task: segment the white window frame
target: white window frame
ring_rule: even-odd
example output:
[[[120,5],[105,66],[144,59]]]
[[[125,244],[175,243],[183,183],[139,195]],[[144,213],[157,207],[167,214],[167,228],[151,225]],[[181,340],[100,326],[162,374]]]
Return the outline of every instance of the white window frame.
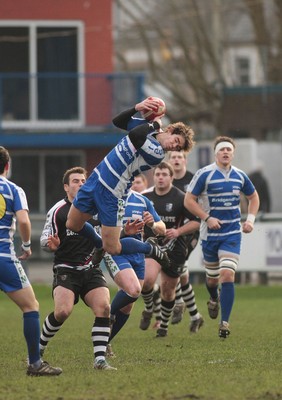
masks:
[[[223,69],[226,82],[228,87],[238,86],[238,78],[236,68],[236,58],[249,58],[250,72],[250,82],[249,86],[256,86],[265,84],[265,78],[263,68],[258,50],[255,46],[251,45],[236,45],[226,48],[223,57]]]
[[[243,56],[240,55],[235,58],[236,77],[237,83],[238,85],[243,86],[249,86],[251,82],[251,61],[249,57]],[[245,61],[247,66],[247,68],[242,68],[241,61]],[[248,81],[248,83],[243,83],[243,78],[245,78],[246,77]]]
[[[39,27],[73,27],[77,28],[78,36],[78,52],[77,54],[78,58],[77,62],[78,68],[78,119],[74,120],[37,120],[37,106],[38,102],[37,95],[37,79],[29,79],[30,107],[30,118],[28,121],[24,120],[10,121],[2,121],[2,128],[7,129],[57,129],[80,128],[85,126],[86,117],[85,114],[85,79],[83,75],[85,70],[84,59],[84,23],[76,20],[58,20],[54,21],[48,20],[2,20],[0,23],[0,27],[24,27],[29,28],[29,74],[34,77],[37,73],[37,67],[36,62],[37,58],[36,51],[36,29]]]
[[[38,191],[39,195],[39,214],[46,213],[46,181],[47,169],[45,161],[46,157],[50,156],[54,157],[75,156],[80,157],[81,161],[80,166],[87,168],[86,167],[87,156],[83,150],[67,149],[69,150],[45,150],[35,151],[23,149],[20,150],[14,150],[10,151],[11,155],[11,166],[10,173],[12,181],[13,179],[13,157],[20,157],[37,156],[39,161],[39,186]],[[60,176],[59,179],[63,179]]]

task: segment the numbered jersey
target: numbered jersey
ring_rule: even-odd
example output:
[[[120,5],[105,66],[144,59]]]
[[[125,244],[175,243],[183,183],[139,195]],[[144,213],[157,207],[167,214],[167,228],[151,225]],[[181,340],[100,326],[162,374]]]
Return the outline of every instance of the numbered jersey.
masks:
[[[20,210],[28,210],[28,206],[26,197],[25,193],[22,188],[21,188],[1,175],[0,180],[0,258],[5,257],[15,260],[16,256],[14,248],[13,239],[16,228],[16,212]]]

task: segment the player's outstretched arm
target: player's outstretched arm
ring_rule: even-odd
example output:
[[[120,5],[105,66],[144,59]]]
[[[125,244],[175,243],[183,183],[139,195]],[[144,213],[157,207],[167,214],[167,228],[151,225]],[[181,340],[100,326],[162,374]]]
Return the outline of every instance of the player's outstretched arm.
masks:
[[[126,130],[129,122],[132,116],[137,112],[135,108],[135,107],[128,109],[121,112],[121,113],[114,117],[112,121],[115,126],[121,129]]]
[[[131,117],[138,112],[140,112],[140,113],[152,110],[153,111],[157,109],[159,105],[158,101],[156,99],[155,101],[153,97],[148,97],[141,102],[136,104],[134,107],[125,110],[121,112],[121,113],[114,117],[112,121],[115,126],[121,129],[126,130],[128,129],[128,124],[130,121]],[[161,118],[161,116],[158,117]]]

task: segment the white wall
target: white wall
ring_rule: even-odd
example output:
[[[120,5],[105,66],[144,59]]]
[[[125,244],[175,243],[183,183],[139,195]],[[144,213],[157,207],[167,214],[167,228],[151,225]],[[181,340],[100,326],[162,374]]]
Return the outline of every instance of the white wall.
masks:
[[[254,231],[249,234],[243,234],[241,255],[239,263],[238,271],[265,272],[280,271],[282,274],[282,220],[275,222],[256,222]],[[192,272],[204,271],[202,260],[202,251],[200,242],[189,258],[188,263],[189,271]]]

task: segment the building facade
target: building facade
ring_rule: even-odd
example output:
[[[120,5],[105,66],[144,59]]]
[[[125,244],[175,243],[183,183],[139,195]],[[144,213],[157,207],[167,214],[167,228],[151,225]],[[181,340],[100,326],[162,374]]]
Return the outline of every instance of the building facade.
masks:
[[[62,177],[66,169],[79,165],[83,166],[90,172],[119,140],[123,133],[113,128],[111,121],[114,115],[129,104],[133,104],[142,97],[143,76],[139,74],[114,74],[113,67],[112,0],[12,0],[2,0],[0,7],[0,144],[8,149],[12,158],[11,179],[24,188],[28,198],[33,229],[33,252],[35,257],[41,254],[38,240],[46,212],[54,203],[64,196]]]
[[[119,140],[121,133],[113,129],[111,122],[113,115],[128,104],[133,104],[142,94],[142,75],[118,75],[113,73],[112,0],[24,0],[2,0],[0,7],[0,143],[8,148],[12,156],[12,178],[27,191],[31,213],[43,213],[63,195],[61,177],[66,169],[76,165],[83,165],[90,172],[104,156]]]

